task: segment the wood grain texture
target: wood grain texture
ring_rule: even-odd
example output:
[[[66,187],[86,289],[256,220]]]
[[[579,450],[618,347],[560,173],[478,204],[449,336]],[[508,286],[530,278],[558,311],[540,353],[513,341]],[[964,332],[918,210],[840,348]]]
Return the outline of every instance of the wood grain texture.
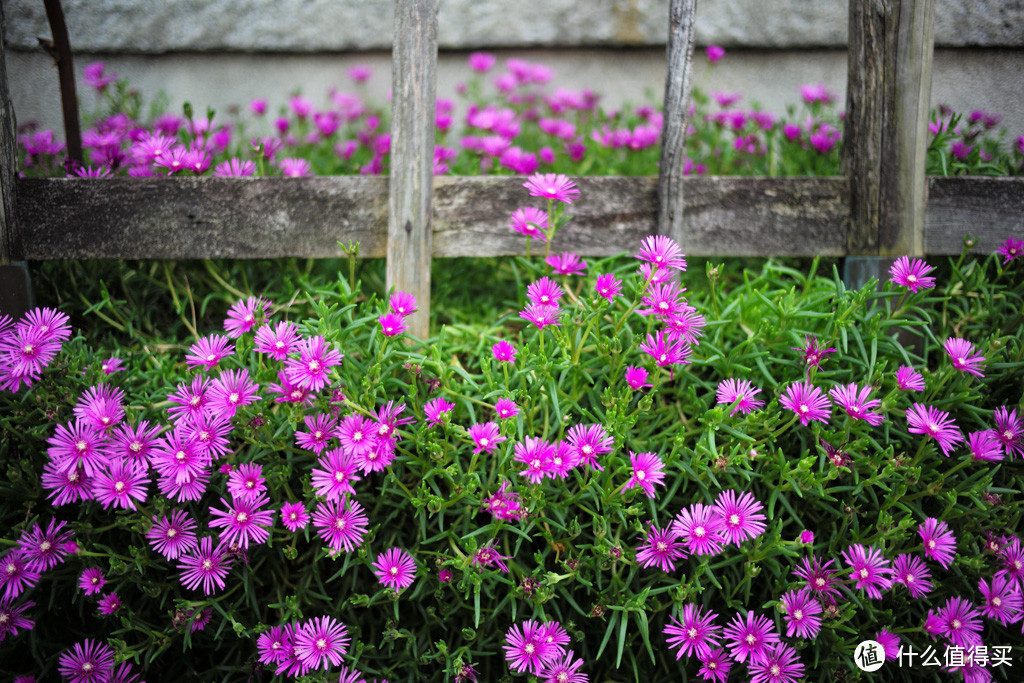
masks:
[[[685,161],[685,145],[689,103],[692,81],[691,65],[694,47],[694,31],[696,15],[696,0],[670,0],[666,76],[663,106],[664,117],[661,136],[662,141],[659,164],[658,209],[658,232],[679,242],[683,241],[684,229],[683,220],[685,201],[683,180]]]
[[[430,266],[432,250],[432,217],[433,159],[435,135],[435,118],[438,0],[396,0],[392,77],[392,112],[387,253],[387,287],[413,294],[419,302],[418,311],[408,318],[409,332],[420,339],[428,337],[430,292]]]
[[[16,139],[16,123],[15,114],[10,97],[4,47],[5,24],[2,4],[0,7],[0,265],[23,258],[21,243],[16,223],[15,208],[15,199],[16,187],[15,182],[18,159]]]
[[[922,252],[926,201],[925,156],[927,145],[927,119],[930,103],[934,24],[934,0],[850,0],[847,101],[844,131],[844,174],[850,178],[850,229],[847,244],[849,254],[886,255]]]
[[[26,246],[25,257],[32,260],[72,258],[219,258],[336,257],[342,254],[336,242],[359,241],[360,256],[381,258],[386,255],[388,190],[386,178],[338,176],[313,178],[17,179],[17,215]],[[783,255],[846,255],[849,209],[848,182],[842,178],[692,177],[684,180],[688,200],[681,246],[687,254],[706,256]],[[439,177],[434,180],[432,257],[497,256],[525,253],[526,239],[508,227],[512,210],[533,203],[522,186],[525,177]],[[1024,226],[1024,178],[931,178],[925,236],[925,253],[958,253],[965,233],[974,233],[980,249],[992,250],[1009,235],[1020,235]],[[572,250],[589,257],[637,251],[642,238],[657,231],[657,177],[576,177],[582,194],[568,210],[574,219],[556,236],[552,251]]]

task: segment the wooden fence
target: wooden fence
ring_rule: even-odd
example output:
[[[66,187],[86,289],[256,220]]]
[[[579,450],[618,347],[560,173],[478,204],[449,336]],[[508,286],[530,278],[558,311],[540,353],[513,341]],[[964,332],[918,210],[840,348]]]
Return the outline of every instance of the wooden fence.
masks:
[[[674,237],[688,254],[712,256],[779,255],[885,256],[958,253],[968,231],[975,237],[975,249],[994,250],[1002,239],[1024,228],[1024,180],[1012,178],[925,178],[924,169],[930,92],[935,0],[850,0],[849,67],[844,138],[844,177],[828,178],[681,177],[696,0],[671,0],[660,177],[576,177],[582,193],[572,208],[572,227],[559,233],[553,248],[593,256],[635,250],[643,236],[656,232]],[[387,258],[388,284],[416,295],[422,306],[411,327],[419,337],[428,333],[430,258],[518,254],[525,240],[508,227],[509,214],[528,200],[520,177],[432,177],[437,19],[437,0],[396,0],[393,75],[392,174],[389,178],[344,176],[297,179],[274,178],[16,179],[13,121],[4,64],[0,61],[0,262],[71,258],[333,257],[342,254],[337,242],[360,241],[360,256]]]

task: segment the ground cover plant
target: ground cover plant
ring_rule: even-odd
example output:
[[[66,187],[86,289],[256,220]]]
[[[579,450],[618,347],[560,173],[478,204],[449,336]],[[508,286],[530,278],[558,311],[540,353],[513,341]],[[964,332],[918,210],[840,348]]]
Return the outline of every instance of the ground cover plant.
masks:
[[[877,639],[892,680],[1012,680],[1022,654],[1021,460],[1024,455],[1024,281],[1021,240],[1010,236],[995,255],[965,253],[943,265],[903,257],[885,280],[853,291],[817,259],[803,270],[766,260],[757,270],[709,261],[698,271],[669,239],[651,235],[624,257],[588,260],[555,248],[579,191],[567,177],[536,175],[524,182],[523,207],[509,222],[531,244],[532,257],[494,260],[494,279],[511,284],[483,314],[454,313],[429,341],[408,339],[403,320],[418,303],[401,292],[382,292],[374,265],[341,264],[333,278],[302,267],[237,266],[228,277],[211,261],[177,279],[170,264],[140,264],[121,278],[142,288],[83,277],[91,265],[50,266],[57,301],[18,320],[0,317],[0,456],[6,476],[0,488],[0,668],[4,675],[69,680],[386,680],[394,681],[857,680],[857,644]],[[173,303],[170,313],[144,305],[163,296]]]
[[[287,103],[269,103],[264,97],[253,100],[245,109],[219,113],[169,110],[163,98],[146,107],[140,94],[98,62],[85,68],[84,81],[96,98],[84,104],[91,112],[82,138],[87,155],[84,166],[65,164],[63,144],[52,130],[37,130],[29,122],[19,136],[25,175],[133,176],[140,177],[185,174],[222,176],[360,174],[386,174],[389,160],[388,104],[368,100],[363,85],[373,74],[363,66],[350,70],[348,89],[333,88],[322,107],[308,96],[297,92]],[[650,103],[613,110],[602,106],[600,92],[554,87],[554,70],[543,64],[513,58],[500,65],[489,53],[473,53],[468,59],[469,75],[455,95],[437,99],[435,173],[462,175],[552,172],[576,175],[656,175],[662,116],[658,105]],[[783,113],[766,111],[740,93],[715,91],[713,67],[707,81],[694,87],[687,143],[686,173],[718,175],[733,174],[765,176],[840,175],[843,114],[834,94],[821,84],[808,84],[792,95],[800,102]],[[1024,170],[1024,134],[1013,138],[1000,126],[1000,114],[978,110],[961,114],[941,105],[932,115],[927,172],[932,175],[1020,175]],[[706,55],[712,65],[725,57],[721,48],[708,48]]]

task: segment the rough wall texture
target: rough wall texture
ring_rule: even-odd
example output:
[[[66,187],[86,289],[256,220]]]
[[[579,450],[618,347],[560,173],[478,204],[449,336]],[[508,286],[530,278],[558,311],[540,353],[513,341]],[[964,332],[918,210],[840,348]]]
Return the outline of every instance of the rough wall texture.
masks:
[[[63,0],[75,51],[154,53],[188,51],[301,52],[390,50],[392,26],[392,1],[385,0]],[[440,49],[519,47],[654,46],[666,43],[668,0],[518,0],[514,3],[495,0],[440,0],[439,39]],[[838,47],[846,43],[847,0],[700,0],[695,37],[699,44],[719,44],[729,47],[775,48]],[[940,46],[1024,47],[1024,0],[937,0],[936,43]],[[50,35],[40,0],[2,0],[7,21],[7,46],[13,50],[35,50],[37,37]]]

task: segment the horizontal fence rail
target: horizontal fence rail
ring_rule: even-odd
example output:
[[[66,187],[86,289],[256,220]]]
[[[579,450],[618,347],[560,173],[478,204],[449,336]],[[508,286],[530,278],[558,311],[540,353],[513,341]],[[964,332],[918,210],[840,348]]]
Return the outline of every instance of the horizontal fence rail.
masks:
[[[18,179],[16,209],[27,259],[123,258],[146,259],[334,257],[343,255],[338,243],[360,242],[359,256],[384,258],[387,246],[388,180],[380,177],[337,176],[312,178],[38,179]],[[844,178],[771,178],[731,177],[692,177],[685,180],[687,203],[681,247],[689,254],[707,256],[813,255],[848,256],[849,207],[848,184]],[[439,177],[434,180],[432,257],[497,256],[524,253],[526,238],[509,228],[510,213],[524,204],[543,205],[528,196],[521,177]],[[949,178],[931,177],[925,223],[925,253],[958,254],[967,233],[974,235],[976,251],[994,251],[1001,241],[1024,230],[1024,178]],[[631,251],[657,227],[657,177],[592,177],[575,177],[582,194],[568,210],[574,219],[558,233],[551,249],[596,257]]]

